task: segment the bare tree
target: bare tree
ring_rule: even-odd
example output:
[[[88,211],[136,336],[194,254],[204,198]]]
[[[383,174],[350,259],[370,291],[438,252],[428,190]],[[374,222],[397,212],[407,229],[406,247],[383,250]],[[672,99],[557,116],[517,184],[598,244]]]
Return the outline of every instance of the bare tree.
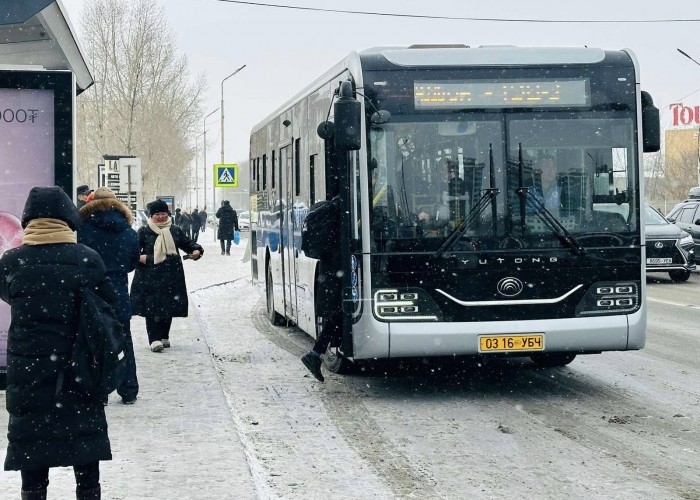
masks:
[[[195,154],[195,146],[191,138],[201,116],[200,102],[205,82],[202,76],[191,82],[186,56],[179,54],[173,34],[169,29],[163,10],[156,0],[89,0],[81,20],[83,40],[87,57],[93,71],[96,84],[80,96],[78,101],[78,178],[89,183],[96,177],[97,165],[105,154],[138,156],[142,159],[143,189],[139,205],[161,194],[172,194],[182,200],[188,191],[191,174],[189,170]]]

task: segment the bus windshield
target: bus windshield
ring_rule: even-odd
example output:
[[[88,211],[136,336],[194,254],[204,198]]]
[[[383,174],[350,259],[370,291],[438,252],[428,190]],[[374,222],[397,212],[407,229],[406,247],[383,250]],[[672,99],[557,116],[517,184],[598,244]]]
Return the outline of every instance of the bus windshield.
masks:
[[[439,247],[459,229],[462,234],[450,250],[465,251],[511,248],[562,248],[561,230],[588,246],[623,246],[639,231],[639,211],[635,204],[638,181],[635,172],[636,159],[633,116],[624,113],[596,114],[581,112],[518,113],[399,116],[382,125],[373,125],[369,132],[370,198],[372,235],[377,251],[432,251]]]

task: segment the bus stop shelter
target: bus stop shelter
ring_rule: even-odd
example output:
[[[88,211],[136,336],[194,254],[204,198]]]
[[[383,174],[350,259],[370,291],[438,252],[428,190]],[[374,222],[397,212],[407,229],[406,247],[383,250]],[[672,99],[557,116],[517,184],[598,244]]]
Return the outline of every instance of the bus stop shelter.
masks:
[[[31,187],[39,185],[59,185],[70,195],[74,197],[75,147],[75,97],[92,85],[94,81],[64,8],[59,0],[4,0],[0,5],[0,135],[14,139],[0,143],[0,171],[4,172],[0,180],[0,254],[21,244],[23,232],[20,223],[24,202]],[[5,385],[7,335],[10,322],[10,310],[7,304],[0,302],[0,389]]]

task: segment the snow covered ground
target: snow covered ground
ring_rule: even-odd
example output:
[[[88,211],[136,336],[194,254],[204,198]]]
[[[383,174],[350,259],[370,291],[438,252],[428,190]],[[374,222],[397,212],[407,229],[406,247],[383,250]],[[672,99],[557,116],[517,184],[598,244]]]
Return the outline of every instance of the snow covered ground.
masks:
[[[298,359],[312,344],[312,340],[294,327],[274,327],[264,318],[264,294],[251,284],[244,239],[230,256],[221,256],[211,229],[200,236],[207,252],[200,262],[185,261],[190,298],[190,318],[174,320],[173,347],[158,355],[149,352],[142,317],[132,320],[142,393],[134,406],[122,406],[114,395],[107,407],[114,461],[102,463],[103,499],[243,499],[254,498],[323,499],[335,496],[354,499],[415,498],[624,498],[700,499],[700,368],[697,362],[700,351],[698,294],[693,291],[700,283],[696,274],[673,294],[666,282],[650,287],[650,295],[664,298],[650,301],[648,342],[645,350],[578,357],[569,367],[540,370],[527,361],[496,361],[483,365],[470,361],[450,366],[426,361],[385,365],[370,373],[345,376],[327,374],[325,385],[313,380]],[[71,498],[74,486],[70,469],[52,470],[49,498]],[[18,498],[19,473],[0,473],[0,498]],[[0,428],[6,427],[7,413],[0,410]],[[4,434],[0,439],[0,459],[4,455]]]

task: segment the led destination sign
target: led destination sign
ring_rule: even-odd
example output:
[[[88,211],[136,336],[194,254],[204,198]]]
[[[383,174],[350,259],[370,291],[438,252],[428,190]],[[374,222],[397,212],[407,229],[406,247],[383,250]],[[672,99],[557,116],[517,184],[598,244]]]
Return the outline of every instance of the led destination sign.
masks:
[[[418,81],[414,83],[414,102],[416,110],[427,109],[443,109],[525,107],[590,107],[589,79],[570,79],[568,80],[504,80],[495,82],[477,81]]]

